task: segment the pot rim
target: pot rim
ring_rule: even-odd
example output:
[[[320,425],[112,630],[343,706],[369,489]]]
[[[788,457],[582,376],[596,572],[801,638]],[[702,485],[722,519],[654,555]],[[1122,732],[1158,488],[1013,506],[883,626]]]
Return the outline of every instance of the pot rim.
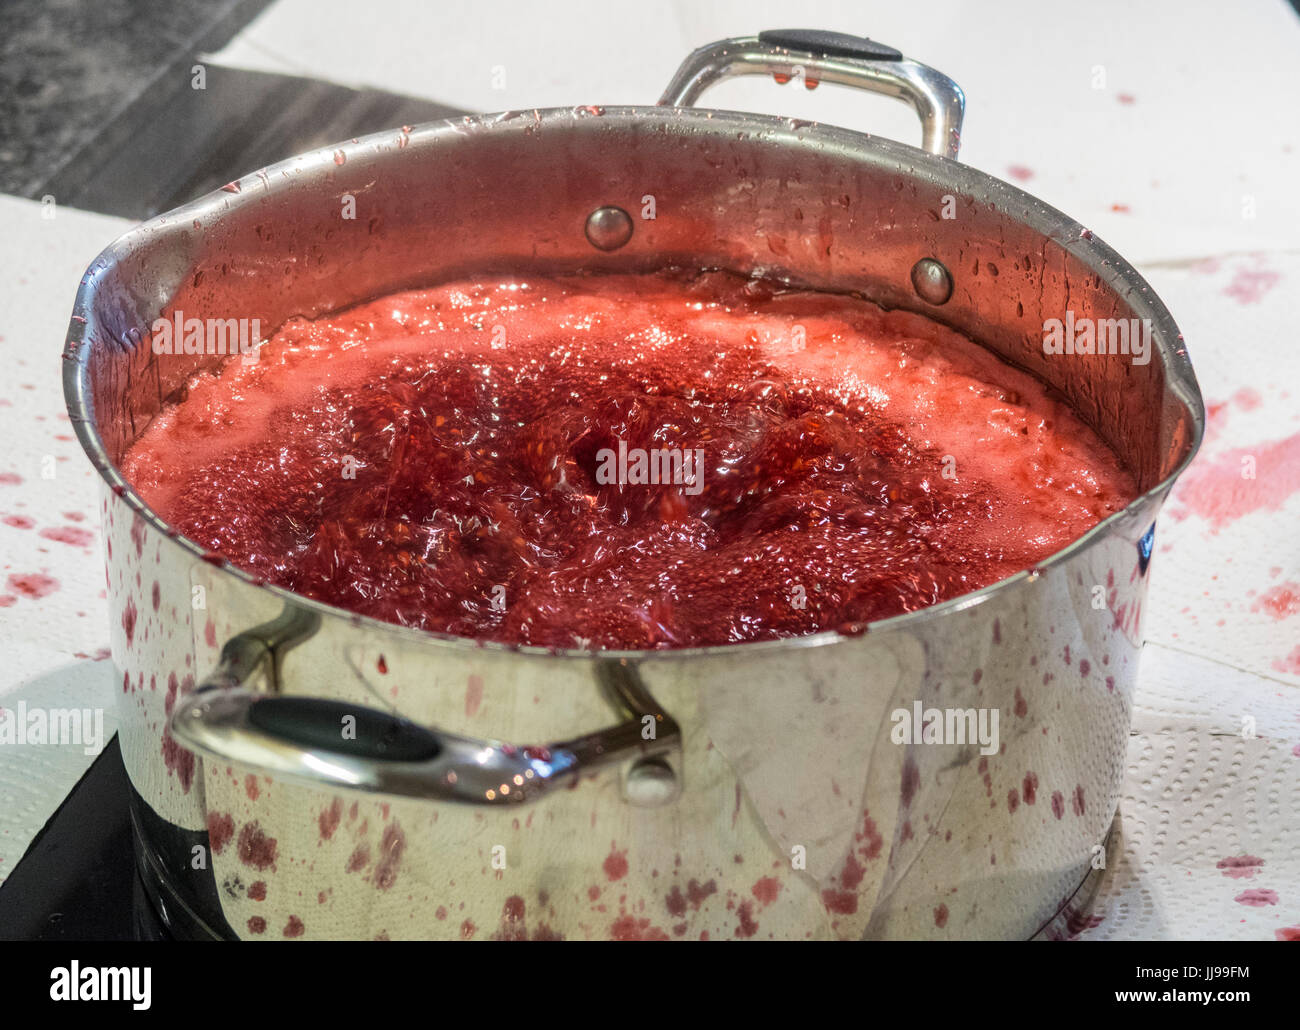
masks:
[[[430,122],[400,130],[387,130],[308,151],[244,176],[223,188],[138,224],[108,245],[89,266],[78,287],[63,355],[64,395],[69,417],[80,444],[103,481],[146,525],[168,537],[197,561],[203,561],[283,601],[415,644],[433,644],[466,652],[586,661],[599,660],[665,661],[824,646],[847,642],[864,633],[896,630],[972,608],[1065,563],[1117,526],[1158,505],[1199,450],[1205,432],[1205,405],[1180,333],[1168,310],[1143,277],[1112,248],[1073,219],[1016,186],[964,164],[891,139],[815,122],[745,112],[693,107],[612,106],[513,110]],[[1020,209],[1019,219],[1066,249],[1151,322],[1153,342],[1165,373],[1165,387],[1186,407],[1192,427],[1184,456],[1162,480],[1060,550],[1033,566],[986,586],[930,606],[864,624],[853,631],[834,629],[801,636],[697,647],[656,650],[579,650],[514,644],[443,634],[360,615],[266,582],[226,560],[214,563],[210,552],[172,529],[144,502],[111,459],[94,424],[88,372],[95,322],[93,302],[99,279],[123,255],[171,224],[219,217],[231,204],[252,203],[272,187],[272,177],[334,168],[336,153],[368,159],[437,146],[450,146],[469,133],[555,129],[597,118],[612,131],[642,122],[667,120],[687,133],[733,137],[737,131],[777,145],[809,146],[828,155],[873,152],[900,173],[914,177],[921,170],[1003,210]]]

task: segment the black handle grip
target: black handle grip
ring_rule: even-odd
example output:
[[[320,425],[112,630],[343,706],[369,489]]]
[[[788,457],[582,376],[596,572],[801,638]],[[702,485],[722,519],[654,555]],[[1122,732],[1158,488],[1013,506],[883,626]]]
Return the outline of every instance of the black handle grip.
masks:
[[[894,48],[873,41],[869,39],[831,31],[803,29],[761,31],[758,37],[761,42],[789,49],[804,51],[819,57],[842,57],[868,60],[903,61],[903,54]]]
[[[437,736],[427,729],[407,720],[375,710],[338,701],[300,697],[273,697],[258,698],[248,709],[248,720],[254,726],[271,735],[297,745],[358,757],[387,761],[421,762],[436,758],[442,749]]]

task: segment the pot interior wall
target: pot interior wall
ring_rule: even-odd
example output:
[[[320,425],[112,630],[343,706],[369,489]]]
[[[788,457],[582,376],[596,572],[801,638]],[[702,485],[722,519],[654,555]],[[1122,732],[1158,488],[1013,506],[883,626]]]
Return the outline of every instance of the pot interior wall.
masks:
[[[222,356],[156,356],[149,345],[149,327],[157,317],[260,318],[263,336],[293,315],[314,316],[390,292],[479,272],[551,272],[578,269],[646,269],[672,264],[774,274],[818,288],[859,293],[883,305],[921,311],[959,330],[1056,387],[1134,469],[1144,490],[1168,477],[1194,445],[1199,403],[1169,315],[1135,272],[1075,222],[1006,184],[908,147],[835,129],[716,112],[613,108],[607,112],[524,112],[385,134],[269,168],[145,226],[120,241],[97,267],[93,310],[83,311],[90,351],[82,386],[109,456],[115,463],[148,422],[198,369],[219,366]],[[1149,364],[1138,366],[1125,357],[1045,356],[1042,323],[1069,310],[1078,318],[1151,319],[1157,341]],[[587,215],[601,205],[620,205],[634,217],[635,231],[628,245],[610,254],[595,250],[583,235]],[[909,272],[923,256],[943,261],[955,281],[951,301],[937,309],[918,299]],[[652,197],[655,218],[642,217]]]

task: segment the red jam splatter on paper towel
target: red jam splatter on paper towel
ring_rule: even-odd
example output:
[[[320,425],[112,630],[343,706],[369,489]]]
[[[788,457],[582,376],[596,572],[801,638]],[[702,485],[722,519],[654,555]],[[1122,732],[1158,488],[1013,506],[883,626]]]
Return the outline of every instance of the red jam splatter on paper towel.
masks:
[[[1172,514],[1181,520],[1191,513],[1207,521],[1213,530],[1220,530],[1241,517],[1258,512],[1279,510],[1300,487],[1300,433],[1274,442],[1225,451],[1210,459],[1194,462],[1182,476],[1173,493],[1176,504]],[[1252,478],[1243,475],[1243,471],[1255,473]]]
[[[1281,280],[1278,272],[1260,267],[1251,268],[1239,268],[1228,286],[1224,288],[1223,293],[1242,304],[1256,304]]]
[[[1239,903],[1255,907],[1260,907],[1272,905],[1276,905],[1278,901],[1278,895],[1276,891],[1268,889],[1250,889],[1236,896],[1234,900]]]
[[[1225,877],[1237,879],[1246,878],[1252,878],[1265,864],[1263,859],[1248,855],[1243,855],[1225,858],[1216,863],[1216,867],[1220,870]]]

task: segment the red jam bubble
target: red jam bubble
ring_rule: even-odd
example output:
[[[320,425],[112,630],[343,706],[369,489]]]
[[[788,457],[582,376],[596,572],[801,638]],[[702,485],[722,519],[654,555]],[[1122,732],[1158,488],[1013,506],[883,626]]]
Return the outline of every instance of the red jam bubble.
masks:
[[[915,314],[885,311],[854,298],[797,291],[716,272],[470,281],[391,296],[316,321],[292,320],[267,343],[255,365],[238,360],[192,379],[185,402],[164,409],[129,451],[125,474],[147,503],[199,545],[275,584],[367,616],[447,634],[555,648],[671,648],[770,639],[862,624],[955,597],[1040,563],[1135,497],[1135,480],[1093,432],[1043,385],[958,334]],[[668,470],[670,482],[640,482],[637,453]],[[694,480],[672,454],[702,457]]]

